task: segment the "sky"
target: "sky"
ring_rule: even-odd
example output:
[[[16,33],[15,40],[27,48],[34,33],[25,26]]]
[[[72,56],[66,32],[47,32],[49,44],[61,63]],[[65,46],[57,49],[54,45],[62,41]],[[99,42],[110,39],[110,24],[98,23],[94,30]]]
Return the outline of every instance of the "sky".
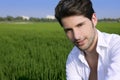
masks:
[[[56,6],[59,1],[60,0],[0,0],[0,17],[12,16],[14,17],[19,16],[23,16],[34,17],[43,18],[49,15],[55,16],[54,15],[54,10]],[[95,11],[98,18],[120,18],[120,0],[91,0],[93,4],[93,7]]]

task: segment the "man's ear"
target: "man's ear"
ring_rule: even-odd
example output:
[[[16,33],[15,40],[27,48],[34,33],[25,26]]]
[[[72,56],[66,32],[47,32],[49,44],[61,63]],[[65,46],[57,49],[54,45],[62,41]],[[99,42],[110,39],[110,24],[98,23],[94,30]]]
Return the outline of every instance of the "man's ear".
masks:
[[[97,24],[97,18],[95,13],[93,13],[92,18],[93,19],[91,19],[95,27]]]

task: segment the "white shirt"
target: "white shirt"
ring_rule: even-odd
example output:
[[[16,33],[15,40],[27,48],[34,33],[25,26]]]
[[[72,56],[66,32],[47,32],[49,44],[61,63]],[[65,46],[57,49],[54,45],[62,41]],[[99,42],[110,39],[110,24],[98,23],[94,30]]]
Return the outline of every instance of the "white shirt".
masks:
[[[98,79],[96,80],[120,80],[120,36],[115,34],[113,34],[103,33],[97,30],[98,34],[98,38],[97,47],[96,49],[99,55],[98,62],[98,66],[97,70],[98,74]],[[70,53],[67,60],[66,65],[66,70],[67,80],[87,80],[89,79],[90,69],[86,60],[82,51],[75,46]]]

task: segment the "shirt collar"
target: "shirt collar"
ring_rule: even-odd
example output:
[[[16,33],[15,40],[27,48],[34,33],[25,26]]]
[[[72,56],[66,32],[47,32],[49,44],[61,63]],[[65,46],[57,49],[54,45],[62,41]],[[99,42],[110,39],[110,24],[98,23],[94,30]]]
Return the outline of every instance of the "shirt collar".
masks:
[[[106,50],[108,47],[108,42],[110,41],[106,40],[107,38],[107,36],[103,33],[98,30],[97,29],[98,36],[98,40],[96,49],[98,53],[101,57],[102,59],[105,55],[104,50]]]
[[[108,46],[107,42],[106,41],[103,33],[98,30],[97,29],[98,36],[98,40],[96,49],[99,55],[100,54],[102,56],[103,56],[101,52],[101,49],[99,48],[107,48]],[[80,50],[78,48],[79,54],[78,58],[84,63],[87,65],[88,65],[84,57],[84,53]]]
[[[106,47],[107,49],[108,45],[106,41],[103,33],[102,33],[98,30],[97,29],[98,37],[97,47]]]

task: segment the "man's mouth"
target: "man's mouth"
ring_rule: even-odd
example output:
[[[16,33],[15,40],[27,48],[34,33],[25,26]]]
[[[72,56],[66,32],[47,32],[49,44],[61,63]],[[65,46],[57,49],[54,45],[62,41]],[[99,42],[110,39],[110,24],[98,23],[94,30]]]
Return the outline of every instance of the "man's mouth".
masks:
[[[81,40],[79,40],[74,43],[78,46],[81,46],[85,44],[85,39]]]

